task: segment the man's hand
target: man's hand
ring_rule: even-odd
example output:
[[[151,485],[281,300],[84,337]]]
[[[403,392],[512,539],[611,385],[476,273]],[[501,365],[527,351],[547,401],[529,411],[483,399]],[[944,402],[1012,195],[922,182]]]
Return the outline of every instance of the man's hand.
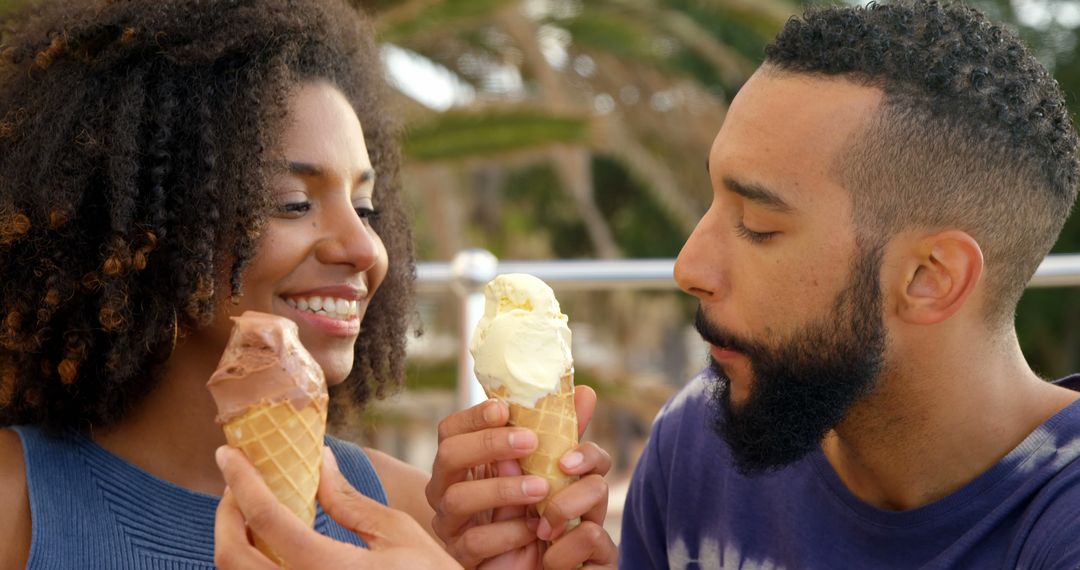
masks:
[[[516,460],[529,454],[537,448],[535,433],[523,428],[507,427],[509,413],[507,405],[495,399],[446,417],[439,427],[439,448],[427,490],[428,501],[436,512],[433,527],[452,555],[465,566],[492,569],[574,568],[583,564],[590,568],[615,567],[617,549],[603,527],[607,507],[608,489],[603,477],[612,465],[609,455],[592,442],[583,443],[563,456],[561,463],[563,472],[582,477],[551,498],[542,519],[535,519],[527,507],[538,502],[547,494],[548,484],[543,478],[522,475]],[[580,434],[587,426],[595,408],[596,396],[591,387],[577,386],[575,396]],[[582,523],[567,533],[567,522],[579,518]]]
[[[215,531],[215,562],[221,569],[277,569],[276,565],[253,546],[248,533],[248,528],[274,549],[290,568],[303,569],[346,568],[351,570],[403,568],[431,570],[460,569],[459,565],[407,514],[386,507],[356,491],[340,473],[332,453],[324,447],[318,499],[325,512],[345,528],[354,532],[366,541],[370,550],[335,541],[307,527],[275,498],[245,456],[238,450],[226,446],[219,449],[217,457],[228,486],[217,511]]]

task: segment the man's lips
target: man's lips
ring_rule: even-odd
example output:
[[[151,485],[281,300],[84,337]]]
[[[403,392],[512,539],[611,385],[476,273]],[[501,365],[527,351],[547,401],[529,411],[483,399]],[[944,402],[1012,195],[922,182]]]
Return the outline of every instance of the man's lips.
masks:
[[[735,350],[710,344],[709,352],[713,359],[717,361],[728,361],[743,357],[743,353]]]

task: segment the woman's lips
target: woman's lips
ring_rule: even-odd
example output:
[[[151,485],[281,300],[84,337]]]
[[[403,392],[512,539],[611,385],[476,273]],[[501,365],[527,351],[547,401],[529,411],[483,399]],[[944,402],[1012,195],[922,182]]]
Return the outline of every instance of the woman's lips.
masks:
[[[347,319],[334,318],[317,314],[286,305],[293,319],[331,336],[340,337],[354,337],[359,335],[360,329],[360,316],[364,314],[365,303],[361,301],[360,315],[352,316]]]

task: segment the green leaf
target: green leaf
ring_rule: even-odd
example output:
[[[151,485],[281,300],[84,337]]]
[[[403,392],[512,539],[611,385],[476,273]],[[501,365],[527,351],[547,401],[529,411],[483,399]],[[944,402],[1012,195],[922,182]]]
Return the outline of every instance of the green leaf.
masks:
[[[584,47],[608,52],[620,57],[636,60],[654,61],[657,57],[655,47],[657,38],[655,33],[646,27],[629,18],[610,11],[591,10],[583,13],[578,17],[558,23],[571,33],[574,42]]]
[[[403,143],[404,153],[410,158],[417,160],[453,160],[471,157],[489,157],[509,152],[559,143],[584,142],[588,137],[588,126],[585,118],[551,115],[529,110],[510,111],[491,111],[483,113],[452,111],[441,115],[433,121],[411,128]]]
[[[498,9],[510,3],[511,0],[445,0],[430,6],[425,6],[421,9],[409,9],[411,3],[406,3],[394,11],[389,11],[377,21],[380,26],[381,40],[395,42],[407,42],[409,38],[428,32],[445,33],[447,28],[461,25],[467,22],[492,16]]]

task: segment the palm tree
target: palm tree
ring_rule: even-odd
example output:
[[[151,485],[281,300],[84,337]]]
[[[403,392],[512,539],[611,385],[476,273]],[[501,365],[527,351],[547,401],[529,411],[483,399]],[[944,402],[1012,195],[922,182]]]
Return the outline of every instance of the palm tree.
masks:
[[[677,0],[526,0],[407,0],[366,2],[367,8],[376,10],[381,39],[446,68],[479,93],[471,105],[439,113],[418,111],[404,114],[408,123],[406,180],[423,181],[424,204],[452,195],[464,204],[455,211],[463,216],[473,209],[471,195],[454,186],[463,178],[499,179],[507,169],[540,163],[552,169],[559,187],[584,225],[593,257],[616,257],[626,253],[596,197],[593,163],[597,156],[609,157],[629,173],[682,235],[690,231],[708,202],[709,190],[703,167],[704,155],[726,109],[726,94],[735,90],[752,72],[765,39],[773,34],[796,7],[783,0],[714,0],[710,2]],[[444,222],[438,230],[454,232],[431,239],[443,249],[433,253],[442,258],[460,244],[464,220]],[[508,90],[497,80],[509,70],[521,77],[521,88]],[[709,27],[701,22],[727,22],[726,26]],[[728,30],[737,41],[728,42]]]

